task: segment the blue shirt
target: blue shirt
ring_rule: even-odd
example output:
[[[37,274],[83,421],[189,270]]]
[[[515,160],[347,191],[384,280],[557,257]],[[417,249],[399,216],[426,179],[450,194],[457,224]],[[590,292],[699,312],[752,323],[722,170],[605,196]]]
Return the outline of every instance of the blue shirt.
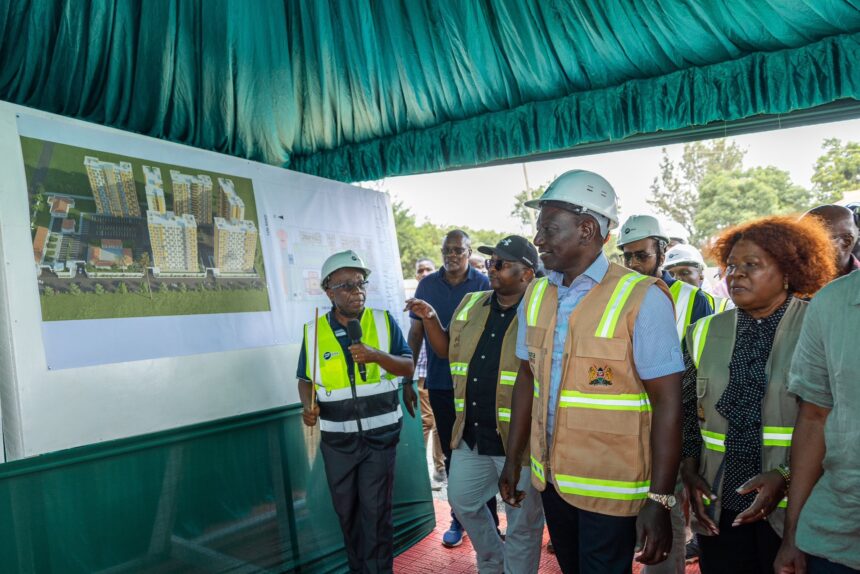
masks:
[[[683,371],[684,365],[675,323],[674,311],[671,299],[656,286],[651,286],[647,292],[634,323],[633,342],[633,355],[635,367],[640,378],[644,380],[652,379]],[[550,282],[558,287],[558,307],[553,342],[553,350],[546,425],[548,438],[552,434],[561,381],[562,361],[568,329],[569,316],[586,294],[605,277],[609,267],[608,259],[601,253],[583,274],[574,279],[568,287],[563,286],[563,274],[555,271],[549,271],[547,277]],[[525,304],[518,308],[517,358],[528,361],[528,351],[525,343],[526,331]]]
[[[435,310],[443,327],[447,329],[456,308],[467,294],[478,291],[490,290],[488,277],[469,266],[466,279],[454,287],[445,280],[445,267],[441,268],[437,271],[426,276],[418,285],[414,297],[428,302]],[[435,390],[453,390],[453,381],[450,371],[449,360],[440,358],[433,351],[425,335],[425,345],[427,356],[427,374],[425,380],[425,388]],[[410,313],[410,318],[418,320],[416,315]]]

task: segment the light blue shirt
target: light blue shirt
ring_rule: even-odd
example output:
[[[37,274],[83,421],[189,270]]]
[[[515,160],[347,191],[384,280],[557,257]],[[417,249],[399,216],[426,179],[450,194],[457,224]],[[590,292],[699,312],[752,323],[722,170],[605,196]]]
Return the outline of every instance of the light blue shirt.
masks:
[[[651,286],[647,292],[634,323],[633,342],[633,355],[635,367],[640,378],[644,380],[652,379],[683,371],[684,365],[675,323],[674,309],[671,300],[657,286]],[[569,316],[586,294],[603,279],[609,268],[608,260],[602,253],[583,274],[574,279],[568,287],[563,286],[563,274],[555,271],[549,271],[547,277],[550,282],[558,287],[558,303],[556,327],[554,332],[552,361],[546,425],[548,438],[552,435],[559,391],[561,383],[562,361],[567,334]],[[527,360],[525,304],[518,307],[518,326],[516,356],[522,360]]]

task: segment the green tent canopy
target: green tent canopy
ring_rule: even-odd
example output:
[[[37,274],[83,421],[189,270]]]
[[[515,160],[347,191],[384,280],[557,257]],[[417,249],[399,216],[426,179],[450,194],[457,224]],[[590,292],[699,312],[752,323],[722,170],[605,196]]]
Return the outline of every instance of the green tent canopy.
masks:
[[[623,0],[0,0],[0,99],[127,130],[344,181],[474,166],[542,154],[566,153],[597,144],[623,145],[634,137],[804,110],[834,103],[853,106],[860,92],[860,73],[855,65],[860,51],[860,7],[852,0],[756,0],[631,2]]]

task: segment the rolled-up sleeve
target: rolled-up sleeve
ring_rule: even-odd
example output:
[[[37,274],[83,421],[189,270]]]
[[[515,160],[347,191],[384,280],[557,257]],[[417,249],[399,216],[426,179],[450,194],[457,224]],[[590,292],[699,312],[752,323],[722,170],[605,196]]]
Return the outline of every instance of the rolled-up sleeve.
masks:
[[[684,371],[684,365],[675,323],[674,310],[670,298],[657,286],[652,285],[647,291],[635,322],[633,338],[633,348],[634,360],[639,377],[645,381]]]
[[[517,358],[524,360],[528,360],[528,352],[526,344],[526,327],[525,306],[524,301],[520,303],[520,304],[517,310],[517,315],[518,323],[517,327],[516,354]]]
[[[815,305],[816,302],[814,298],[806,312],[799,339],[796,346],[788,377],[788,391],[795,394],[803,400],[825,408],[832,409],[834,403],[827,366],[824,344],[821,327],[821,315]]]

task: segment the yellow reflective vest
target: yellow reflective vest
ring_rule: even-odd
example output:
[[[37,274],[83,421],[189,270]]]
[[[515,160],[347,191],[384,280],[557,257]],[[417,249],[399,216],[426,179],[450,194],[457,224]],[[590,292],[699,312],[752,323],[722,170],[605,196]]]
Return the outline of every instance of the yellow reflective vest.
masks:
[[[304,325],[304,340],[307,380],[315,380],[320,414],[320,428],[322,432],[354,433],[382,428],[399,422],[402,417],[396,377],[385,372],[377,363],[365,364],[366,376],[362,381],[358,364],[353,363],[353,374],[349,373],[342,347],[330,325],[329,316],[325,314],[319,318],[315,325],[313,320]],[[386,311],[366,308],[360,319],[362,330],[361,342],[371,347],[389,352],[390,346],[390,327]],[[316,376],[311,378],[312,371],[314,330],[318,331],[317,347]]]

